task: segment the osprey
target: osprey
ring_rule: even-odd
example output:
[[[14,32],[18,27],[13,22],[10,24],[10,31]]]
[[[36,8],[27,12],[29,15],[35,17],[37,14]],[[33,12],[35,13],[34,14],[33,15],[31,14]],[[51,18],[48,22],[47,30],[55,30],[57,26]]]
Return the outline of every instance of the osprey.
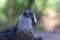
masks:
[[[35,15],[32,11],[33,10],[28,9],[24,10],[24,11],[19,17],[17,21],[16,25],[12,26],[1,32],[0,33],[0,40],[41,40],[41,38],[37,38],[35,34],[33,26],[34,27],[36,25],[37,21]]]

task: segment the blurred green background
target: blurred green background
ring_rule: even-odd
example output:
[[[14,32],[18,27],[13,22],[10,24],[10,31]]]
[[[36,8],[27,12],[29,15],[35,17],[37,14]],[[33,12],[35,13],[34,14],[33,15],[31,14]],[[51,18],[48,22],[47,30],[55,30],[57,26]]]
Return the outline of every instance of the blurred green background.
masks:
[[[15,25],[19,16],[23,11],[25,9],[30,6],[33,11],[36,15],[38,23],[41,19],[42,15],[47,15],[46,10],[49,6],[50,8],[54,9],[55,12],[56,10],[58,18],[60,19],[60,0],[0,0],[0,31],[3,30],[11,25]],[[37,31],[41,31],[42,29],[38,24],[37,22],[36,29]],[[29,5],[30,4],[32,5]]]

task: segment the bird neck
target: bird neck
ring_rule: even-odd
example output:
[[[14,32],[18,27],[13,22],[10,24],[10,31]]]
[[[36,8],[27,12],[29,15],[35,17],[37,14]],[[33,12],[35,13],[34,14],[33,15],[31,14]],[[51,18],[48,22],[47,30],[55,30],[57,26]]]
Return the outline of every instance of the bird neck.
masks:
[[[17,25],[18,29],[20,30],[24,29],[23,30],[27,29],[25,30],[29,29],[27,30],[33,30],[32,24],[32,20],[29,18],[27,17],[23,17],[25,16],[21,15],[18,20],[19,21]]]

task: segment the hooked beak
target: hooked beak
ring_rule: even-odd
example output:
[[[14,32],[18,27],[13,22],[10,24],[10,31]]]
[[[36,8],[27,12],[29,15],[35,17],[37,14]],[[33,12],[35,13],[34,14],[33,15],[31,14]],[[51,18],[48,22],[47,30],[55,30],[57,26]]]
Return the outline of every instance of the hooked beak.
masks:
[[[33,26],[35,26],[37,22],[36,16],[33,14],[32,23]]]

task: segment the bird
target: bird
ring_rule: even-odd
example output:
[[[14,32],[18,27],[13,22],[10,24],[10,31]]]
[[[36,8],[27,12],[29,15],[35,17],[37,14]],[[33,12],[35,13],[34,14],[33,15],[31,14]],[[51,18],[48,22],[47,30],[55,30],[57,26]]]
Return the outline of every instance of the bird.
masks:
[[[34,31],[34,26],[36,25],[37,21],[36,17],[32,10],[30,9],[25,9],[22,14],[18,17],[17,22],[15,25],[11,26],[5,30],[1,32],[0,33],[0,40],[42,40],[42,38],[41,37],[37,38]]]
[[[36,23],[37,23],[36,18],[32,11],[30,9],[26,9],[23,13],[23,15],[19,16],[17,26],[18,30],[17,28],[17,36],[18,34],[17,39],[20,40],[34,40],[34,31],[33,27]],[[34,22],[34,25],[33,24]]]

